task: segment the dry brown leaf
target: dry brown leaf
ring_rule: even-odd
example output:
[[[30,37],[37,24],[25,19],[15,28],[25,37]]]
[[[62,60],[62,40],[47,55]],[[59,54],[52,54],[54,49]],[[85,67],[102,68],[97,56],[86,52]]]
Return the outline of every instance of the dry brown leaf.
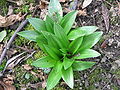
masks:
[[[4,79],[3,77],[3,80],[6,84],[11,85],[14,83],[14,79],[15,77],[11,75],[8,74]]]
[[[46,81],[42,81],[44,82],[40,82],[33,84],[28,84],[28,86],[36,89],[41,88],[45,88],[46,86]]]
[[[118,3],[118,10],[119,8],[118,12],[120,16],[120,2],[116,2]]]
[[[12,85],[6,83],[2,81],[0,81],[0,90],[16,90],[16,88]]]
[[[4,17],[0,15],[0,27],[7,27],[14,24],[15,22],[20,21],[25,17],[21,16],[20,12],[19,14],[15,15],[15,14]]]
[[[82,8],[84,9],[85,8],[90,4],[91,4],[92,0],[84,0]]]
[[[3,48],[3,44],[0,44],[0,55],[1,55]]]
[[[26,64],[24,65],[22,65],[25,70],[31,70],[32,68],[30,65]]]
[[[43,0],[41,0],[39,3],[39,8],[42,9],[46,9],[49,3],[47,1]]]
[[[85,9],[83,10],[79,10],[78,13],[79,16],[87,16],[86,10]]]
[[[65,2],[67,0],[59,0],[59,2]]]
[[[36,8],[33,6],[33,3],[29,3],[31,4],[28,6],[30,6],[29,10],[32,11]]]
[[[8,11],[7,15],[12,15],[13,13],[13,7],[10,5],[8,9]]]
[[[105,24],[106,29],[108,32],[109,28],[109,12],[107,8],[103,3],[102,6],[102,14]]]

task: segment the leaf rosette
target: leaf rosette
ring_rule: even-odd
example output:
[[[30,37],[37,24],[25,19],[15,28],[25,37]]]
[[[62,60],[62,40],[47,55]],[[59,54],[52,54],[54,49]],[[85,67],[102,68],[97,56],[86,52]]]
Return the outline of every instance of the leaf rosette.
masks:
[[[37,43],[38,45],[47,55],[35,61],[33,61],[32,65],[36,67],[45,68],[52,68],[52,69],[48,77],[47,84],[47,89],[49,90],[56,86],[59,82],[60,79],[62,78],[70,88],[73,88],[74,84],[73,70],[74,71],[79,71],[87,69],[91,67],[95,64],[95,62],[89,61],[82,61],[79,59],[84,59],[96,57],[100,56],[100,53],[92,49],[91,48],[99,41],[101,36],[102,36],[103,32],[99,31],[95,31],[99,28],[95,26],[85,26],[74,29],[72,29],[73,24],[74,24],[77,13],[77,11],[71,11],[71,12],[64,16],[60,16],[61,19],[57,22],[52,18],[51,19],[51,14],[47,16],[46,15],[46,20],[43,21],[43,20],[36,18],[30,18],[28,19],[30,23],[35,29],[36,30],[29,30],[23,31],[18,33],[18,35],[22,36],[28,39]],[[48,13],[53,13],[53,9],[51,12]]]

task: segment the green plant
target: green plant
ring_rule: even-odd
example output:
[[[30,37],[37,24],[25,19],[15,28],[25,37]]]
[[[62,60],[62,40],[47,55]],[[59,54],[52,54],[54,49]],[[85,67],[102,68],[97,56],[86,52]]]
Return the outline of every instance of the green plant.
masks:
[[[4,39],[6,35],[6,31],[1,31],[0,34],[0,42]]]
[[[52,69],[48,77],[47,84],[47,89],[49,90],[56,86],[60,79],[62,78],[70,88],[73,88],[74,84],[73,70],[74,71],[79,71],[87,69],[91,67],[96,63],[94,62],[81,61],[80,59],[84,59],[93,57],[97,57],[101,55],[96,51],[92,49],[89,48],[91,48],[98,42],[102,34],[102,32],[101,31],[97,32],[94,32],[99,28],[95,26],[85,26],[74,29],[71,30],[72,26],[75,21],[76,15],[77,15],[77,11],[73,11],[69,13],[63,17],[61,13],[63,12],[57,12],[61,10],[59,2],[56,0],[51,0],[49,7],[49,15],[47,16],[45,21],[42,20],[37,18],[30,18],[28,19],[30,23],[36,29],[34,30],[30,30],[19,32],[18,35],[22,36],[32,41],[35,41],[38,45],[47,55],[35,61],[33,61],[32,65],[36,67],[47,68],[52,68]],[[54,6],[55,5],[52,5],[56,3],[56,8],[58,3],[59,8],[54,10],[50,10],[53,9],[50,7]],[[53,1],[54,1],[56,2],[52,2]]]

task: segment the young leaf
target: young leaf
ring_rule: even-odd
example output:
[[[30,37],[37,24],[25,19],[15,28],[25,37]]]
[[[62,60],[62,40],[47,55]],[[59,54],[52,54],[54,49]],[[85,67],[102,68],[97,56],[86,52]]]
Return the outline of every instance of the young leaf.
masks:
[[[73,64],[74,60],[68,59],[66,56],[63,61],[64,69],[66,70],[67,69]]]
[[[53,33],[54,33],[54,28],[53,30],[54,22],[48,15],[46,18],[45,24],[46,24],[47,31]]]
[[[87,36],[84,36],[83,41],[79,49],[79,51],[80,51],[91,48],[98,42],[103,33],[104,32],[95,32]]]
[[[53,67],[55,65],[56,61],[57,60],[55,60],[49,56],[44,56],[46,57],[43,57],[39,59],[38,59],[35,61],[33,61],[32,65],[36,67],[46,68]]]
[[[82,61],[75,61],[72,66],[74,71],[81,71],[92,67],[95,63],[96,62],[92,62]]]
[[[74,29],[70,32],[68,36],[69,40],[73,40],[77,38],[82,36],[91,34],[99,28],[95,26],[82,26],[84,27],[80,27],[76,29]]]
[[[95,26],[84,26],[82,27],[77,28],[77,30],[80,30],[85,32],[85,35],[87,35],[91,34],[97,30],[99,28]]]
[[[42,20],[38,18],[29,18],[28,20],[33,27],[40,32],[40,31],[44,30],[42,31],[46,31],[45,21]]]
[[[24,31],[17,33],[17,34],[27,39],[32,41],[36,41],[36,38],[41,34],[39,33],[34,30],[26,30],[28,31]]]
[[[63,79],[69,87],[73,89],[74,84],[73,71],[71,66],[70,68],[69,68],[66,70],[62,69],[62,77]]]
[[[66,34],[68,34],[72,26],[75,21],[76,15],[77,15],[77,11],[73,11],[69,13],[63,17],[60,23],[60,24],[64,29]]]
[[[54,69],[56,72],[56,73],[61,71],[63,66],[63,63],[61,61],[57,61],[54,67]]]
[[[73,54],[77,53],[76,52],[79,48],[83,40],[83,37],[80,37],[76,39],[71,42],[69,46],[69,51]]]
[[[58,37],[64,48],[67,48],[68,47],[69,43],[67,36],[64,31],[62,27],[58,24],[54,24],[54,32],[56,37]]]
[[[36,38],[36,41],[39,47],[46,53],[47,53],[46,49],[44,48],[44,44],[47,45],[48,45],[47,39],[41,34],[40,36]]]
[[[68,35],[68,39],[70,40],[74,40],[85,35],[85,32],[81,30],[80,30],[75,29],[71,31]]]
[[[57,49],[59,49],[59,46],[56,39],[55,35],[54,35],[51,33],[44,31],[42,31],[42,33],[47,40],[49,46],[53,47]]]
[[[50,0],[50,2],[48,8],[48,13],[50,14],[47,14],[51,17],[52,17],[57,13],[62,16],[63,15],[62,8],[58,0]]]
[[[6,31],[2,31],[1,33],[0,31],[0,42],[3,40],[6,35]]]
[[[81,51],[79,56],[75,56],[74,59],[83,59],[88,58],[101,56],[99,55],[101,54],[96,51],[91,49],[86,49],[82,51]]]
[[[56,72],[56,70],[54,70],[54,67],[53,69],[50,73],[48,77],[47,84],[47,90],[50,90],[57,85],[62,76],[62,71]]]
[[[61,55],[59,50],[55,49],[57,48],[49,47],[48,45],[44,45],[44,47],[48,54],[49,55],[54,59],[57,60],[59,60]]]

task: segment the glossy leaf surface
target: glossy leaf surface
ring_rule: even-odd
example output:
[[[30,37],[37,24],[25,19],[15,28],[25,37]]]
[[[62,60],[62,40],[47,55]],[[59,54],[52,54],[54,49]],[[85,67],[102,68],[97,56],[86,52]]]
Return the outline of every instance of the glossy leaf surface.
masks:
[[[48,8],[48,13],[50,14],[47,14],[51,17],[55,16],[56,13],[60,14],[62,16],[63,15],[62,8],[58,0],[50,0],[50,2]]]
[[[67,69],[73,64],[74,60],[70,59],[69,60],[66,56],[63,61],[64,69],[66,70]]]
[[[79,50],[80,51],[91,48],[99,41],[101,36],[102,36],[103,32],[95,32],[87,36],[84,36],[83,41]]]
[[[33,27],[38,31],[39,31],[39,32],[43,30],[44,31],[46,31],[46,28],[45,21],[42,20],[38,18],[29,18],[28,20]]]
[[[38,59],[35,61],[33,61],[32,65],[36,67],[46,68],[53,67],[55,65],[56,61],[57,60],[55,60],[49,56],[44,56],[46,57],[43,57],[39,59]]]
[[[20,32],[17,34],[29,40],[34,41],[36,42],[36,38],[41,35],[41,34],[37,32],[34,30],[28,30]]]
[[[95,63],[96,62],[92,62],[82,61],[75,61],[72,66],[74,71],[81,71],[92,67]]]
[[[70,68],[69,68],[66,70],[62,69],[62,77],[63,79],[69,87],[73,89],[74,84],[73,71],[71,66]]]
[[[79,56],[75,56],[74,59],[83,59],[88,58],[101,56],[99,55],[101,54],[96,51],[91,49],[86,49],[82,51],[81,51]]]
[[[0,42],[3,40],[6,35],[6,31],[2,31],[1,33],[0,31]]]
[[[48,77],[47,84],[47,90],[50,90],[57,85],[62,76],[62,72],[61,71],[57,72],[54,70],[54,67],[53,69],[50,73]]]
[[[65,33],[68,34],[72,26],[75,21],[76,15],[77,15],[77,11],[73,11],[69,13],[64,16],[61,21],[60,24],[64,29]]]
[[[73,54],[75,54],[77,50],[78,50],[82,43],[83,39],[83,37],[80,37],[76,39],[71,42],[69,46],[69,51]]]
[[[54,32],[56,36],[57,37],[58,37],[64,48],[67,48],[69,43],[67,36],[65,33],[63,28],[58,24],[54,24]]]

